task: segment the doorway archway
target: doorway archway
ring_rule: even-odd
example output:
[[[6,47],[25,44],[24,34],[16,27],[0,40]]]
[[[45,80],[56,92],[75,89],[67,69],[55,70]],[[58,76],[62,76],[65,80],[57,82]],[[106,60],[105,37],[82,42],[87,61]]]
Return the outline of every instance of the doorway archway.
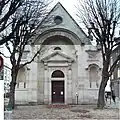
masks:
[[[51,89],[52,94],[51,92],[52,103],[64,103],[65,99],[64,101],[65,96],[64,98],[65,94],[64,85],[65,87],[64,83],[64,79],[63,78],[65,77],[63,72],[59,70],[57,70],[53,72],[51,76],[51,78],[53,78],[55,79],[52,79],[51,83],[52,87],[51,86],[52,90]]]

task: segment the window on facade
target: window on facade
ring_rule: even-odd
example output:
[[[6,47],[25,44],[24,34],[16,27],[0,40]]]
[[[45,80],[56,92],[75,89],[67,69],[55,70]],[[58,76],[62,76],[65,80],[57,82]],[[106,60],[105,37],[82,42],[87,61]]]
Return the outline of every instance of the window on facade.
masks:
[[[27,53],[25,51],[22,55],[22,59],[27,59]]]
[[[118,78],[120,78],[120,68],[118,68],[117,75]]]
[[[118,77],[118,69],[117,66],[114,70],[113,75],[113,79],[117,79]]]
[[[26,88],[26,83],[24,81],[24,88]]]
[[[54,50],[61,50],[61,48],[59,47],[55,47]]]
[[[52,78],[56,78],[56,77],[60,78],[64,78],[64,73],[62,71],[58,70],[54,71],[52,74]]]
[[[27,54],[28,56],[29,51],[24,51],[22,55],[22,59],[27,59]]]
[[[0,80],[3,80],[4,73],[4,69],[0,71]]]
[[[0,80],[3,80],[3,75],[0,75]]]
[[[61,23],[62,23],[63,20],[61,16],[55,16],[54,21],[56,24],[57,25]]]
[[[99,80],[97,68],[96,66],[91,66],[89,69],[89,76],[90,84],[90,88],[92,88],[92,84],[94,84],[95,82],[97,89],[98,87],[98,78]]]

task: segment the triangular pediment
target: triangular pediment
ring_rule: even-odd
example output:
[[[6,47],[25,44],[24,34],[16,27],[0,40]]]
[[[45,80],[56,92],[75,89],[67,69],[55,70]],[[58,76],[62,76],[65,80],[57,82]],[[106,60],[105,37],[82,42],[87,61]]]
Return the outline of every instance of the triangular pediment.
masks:
[[[64,61],[68,62],[66,61],[71,62],[75,60],[71,57],[69,56],[68,56],[65,54],[58,51],[55,52],[41,59],[41,61],[48,62],[52,61],[50,62],[54,61],[58,62],[59,61]]]
[[[59,1],[48,14],[43,20],[39,26],[36,30],[35,32],[36,36],[38,33],[39,35],[43,33],[48,30],[56,29],[56,28],[70,31],[74,33],[79,38],[78,41],[82,41],[80,42],[87,44],[91,44],[87,37],[87,36],[81,28],[72,17],[66,10]],[[55,18],[57,17],[61,17],[62,18],[62,22],[60,24],[56,24],[55,22]]]

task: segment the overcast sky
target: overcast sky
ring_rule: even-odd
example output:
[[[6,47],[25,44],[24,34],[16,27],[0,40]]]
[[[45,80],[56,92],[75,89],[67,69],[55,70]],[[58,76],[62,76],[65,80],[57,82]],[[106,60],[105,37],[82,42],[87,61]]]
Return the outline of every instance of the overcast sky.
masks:
[[[55,4],[56,3],[59,1],[65,8],[73,17],[75,10],[75,6],[77,2],[77,0],[56,0]]]

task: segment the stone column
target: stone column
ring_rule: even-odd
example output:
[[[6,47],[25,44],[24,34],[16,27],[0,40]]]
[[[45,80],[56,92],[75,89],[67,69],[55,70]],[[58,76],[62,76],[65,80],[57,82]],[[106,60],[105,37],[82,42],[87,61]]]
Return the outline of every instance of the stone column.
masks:
[[[48,94],[49,89],[48,82],[48,67],[46,61],[44,64],[44,69],[45,67],[44,72],[44,103],[47,104],[49,103],[49,97],[48,99],[49,95],[49,92]]]
[[[71,62],[69,62],[68,65],[68,73],[67,86],[67,103],[70,104],[72,103],[72,73],[71,66]]]
[[[34,61],[31,65],[30,69],[31,69],[29,73],[29,81],[28,90],[29,102],[35,102],[36,104],[37,100],[37,75],[38,75],[37,71],[38,73],[37,69],[37,65]]]

